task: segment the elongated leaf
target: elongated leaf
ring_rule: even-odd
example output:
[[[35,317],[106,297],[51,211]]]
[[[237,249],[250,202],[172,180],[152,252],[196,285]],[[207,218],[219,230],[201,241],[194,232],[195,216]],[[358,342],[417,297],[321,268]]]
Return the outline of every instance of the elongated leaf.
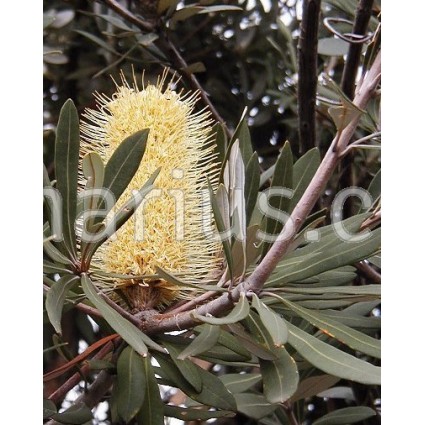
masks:
[[[215,149],[217,153],[217,160],[218,164],[223,164],[224,162],[225,157],[227,149],[228,142],[226,133],[223,127],[220,123],[216,123],[213,128],[213,134],[215,133],[216,134],[215,141]]]
[[[313,425],[343,425],[355,423],[365,420],[374,416],[376,416],[376,412],[369,407],[363,406],[358,406],[354,407],[349,407],[341,409],[336,410],[327,414],[321,418],[313,422]]]
[[[218,343],[243,357],[247,360],[251,358],[249,351],[240,344],[237,338],[230,333],[222,329],[221,329],[218,341]]]
[[[77,209],[78,162],[80,141],[79,132],[79,122],[77,109],[71,99],[68,99],[61,109],[56,132],[55,151],[55,162],[56,186],[62,197],[62,212],[63,236],[64,242],[71,255],[76,259],[76,246],[75,225]]]
[[[69,269],[63,266],[63,267],[45,260],[43,260],[43,273],[50,274],[55,273],[68,274],[72,274],[73,272]]]
[[[118,358],[117,367],[117,383],[118,387],[117,402],[118,415],[127,423],[136,416],[142,406],[146,392],[146,372],[141,356],[131,347],[126,347]]]
[[[241,293],[239,300],[235,306],[232,310],[227,316],[219,318],[212,317],[199,315],[199,314],[195,312],[191,315],[196,319],[202,322],[207,323],[213,325],[221,325],[235,323],[240,321],[244,319],[249,313],[250,308],[249,303],[244,293]]]
[[[226,387],[232,394],[244,392],[251,388],[262,380],[262,377],[260,373],[246,373],[242,374],[234,373],[228,373],[219,377],[220,379]]]
[[[271,403],[282,403],[289,399],[295,392],[298,386],[299,378],[298,368],[293,358],[288,353],[284,347],[273,350],[278,358],[274,360],[259,360],[261,373],[263,380],[263,388],[266,399]]]
[[[137,423],[140,425],[164,425],[164,404],[162,401],[159,389],[151,363],[151,359],[147,357],[142,359],[144,369],[144,373],[147,381],[146,386],[146,391],[144,401],[137,417]]]
[[[192,284],[185,282],[177,278],[177,277],[158,266],[156,266],[156,274],[161,278],[167,281],[168,282],[180,287],[185,288],[193,289],[198,291],[201,289],[199,285]]]
[[[149,133],[149,129],[145,129],[139,131],[128,137],[118,146],[109,160],[105,167],[104,180],[104,188],[111,191],[115,197],[117,202],[123,192],[127,187],[139,167],[145,151]]]
[[[340,379],[337,377],[325,374],[326,375],[320,375],[307,378],[301,381],[295,393],[291,396],[290,401],[293,403],[300,400],[308,398],[314,396],[336,384]]]
[[[256,294],[253,294],[252,303],[253,306],[257,311],[264,326],[270,334],[276,347],[280,347],[287,342],[288,336],[288,330],[285,322],[278,314],[273,311],[262,302],[261,302]]]
[[[166,405],[164,410],[165,416],[169,417],[173,417],[179,419],[183,421],[195,421],[202,420],[202,421],[214,418],[232,417],[236,414],[234,412],[222,410],[203,410],[196,408],[185,408],[177,406]]]
[[[242,158],[246,168],[247,164],[248,166],[249,161],[253,155],[253,151],[250,133],[246,118],[243,118],[239,123],[232,137],[233,141],[239,140],[239,144]]]
[[[118,56],[120,56],[120,54],[101,38],[96,36],[89,32],[80,30],[73,30],[77,33],[85,37],[105,50]]]
[[[43,249],[44,251],[53,261],[64,265],[73,267],[73,262],[67,257],[58,250],[53,243],[46,239],[43,243]]]
[[[321,370],[332,375],[364,384],[379,385],[381,380],[380,373],[380,368],[344,352],[320,340],[289,323],[287,323],[289,331],[289,337],[288,341],[299,353],[303,357],[316,367]]]
[[[215,222],[218,232],[222,234],[227,230],[225,226],[225,222],[221,214],[219,206],[215,195],[211,186],[210,182],[208,180],[208,187],[210,196],[210,200]],[[226,238],[222,238],[222,244],[227,264],[230,273],[231,279],[233,276],[233,263],[231,253],[231,247],[230,240]]]
[[[260,335],[254,334],[254,336],[251,335],[244,330],[244,327],[239,324],[230,324],[229,327],[235,334],[240,346],[246,349],[250,353],[254,355],[259,358],[267,360],[272,360],[276,358],[275,354],[270,350],[270,348],[264,341],[265,336],[261,337]],[[264,331],[261,327],[257,326],[254,330],[254,332],[258,330],[260,332]]]
[[[236,400],[238,412],[242,413],[247,416],[254,419],[258,420],[268,415],[274,411],[278,406],[277,404],[273,405],[262,395],[258,394],[244,393],[238,393],[234,395]]]
[[[245,185],[244,192],[246,207],[246,219],[247,227],[250,223],[250,221],[257,201],[260,184],[260,169],[257,152],[254,152],[248,162],[246,166],[245,177]]]
[[[43,399],[43,419],[47,419],[51,417],[53,414],[57,413],[57,409],[55,405],[51,400],[47,399]]]
[[[195,337],[193,341],[176,357],[180,360],[184,360],[186,358],[190,356],[195,356],[206,351],[215,346],[218,340],[220,333],[220,328],[217,326],[206,324],[201,327],[201,331],[199,335]]]
[[[100,155],[94,152],[89,152],[91,153],[86,154],[82,162],[82,169],[84,176],[87,180],[85,190],[89,190],[102,188],[103,185],[105,169]],[[84,196],[84,211],[88,211],[96,209],[99,202],[99,197],[93,195],[89,196]],[[89,231],[92,231],[92,225],[95,218],[91,218],[87,221],[86,226]]]
[[[293,169],[293,176],[294,192],[293,196],[290,201],[289,212],[291,212],[297,204],[303,194],[310,183],[320,164],[320,153],[318,148],[313,148],[306,153],[299,159],[295,162]]]
[[[80,277],[73,275],[64,275],[57,281],[52,285],[47,293],[45,306],[50,321],[56,332],[60,334],[62,333],[61,324],[62,311],[65,300],[68,292],[78,281]]]
[[[320,329],[325,333],[335,338],[341,342],[347,345],[354,350],[357,350],[373,357],[381,358],[381,346],[380,341],[331,319],[321,315],[320,313],[315,311],[306,309],[281,297],[282,302],[288,306],[301,317]]]
[[[195,364],[188,359],[182,360],[179,359],[180,351],[176,346],[168,342],[163,342],[171,358],[181,373],[194,389],[198,393],[200,393],[202,389],[202,381],[197,368]]]
[[[298,262],[288,257],[286,261],[292,261],[292,266],[287,263],[285,268],[283,262],[276,269],[277,273],[269,279],[265,286],[283,285],[285,283],[297,281],[331,270],[347,265],[353,264],[358,261],[367,258],[379,250],[381,243],[381,236],[380,229],[375,229],[366,240],[358,242],[343,242],[337,243],[337,238],[335,238],[336,245],[325,250],[321,247],[319,251],[303,258],[297,256]]]
[[[219,181],[220,183],[224,183],[225,179],[224,180],[225,168],[230,157],[230,154],[234,143],[238,140],[239,140],[238,137],[234,137],[239,133],[241,126],[242,126],[246,116],[248,109],[249,108],[245,107],[242,113],[242,115],[233,135],[228,144],[226,152],[222,162],[222,167],[220,171]],[[249,159],[252,154],[252,150],[251,153],[247,158],[247,163]]]
[[[308,286],[300,288],[298,287],[291,287],[285,288],[285,292],[291,293],[308,294],[326,294],[330,293],[339,294],[366,295],[381,295],[381,285],[377,284],[369,284],[371,285],[359,286],[338,286],[316,287],[308,287]]]
[[[232,247],[232,254],[234,275],[238,277],[244,273],[244,266],[249,267],[254,261],[258,259],[260,253],[260,249],[257,245],[258,241],[257,237],[257,233],[259,226],[255,224],[247,228],[246,235],[246,258],[244,258],[243,246],[241,240],[235,240]]]
[[[54,420],[62,424],[68,424],[79,425],[87,423],[89,421],[91,421],[93,416],[90,408],[83,403],[78,403],[73,405],[63,412],[61,413],[57,413],[51,416]]]
[[[266,182],[272,178],[276,168],[276,164],[274,164],[262,173],[260,177],[260,188],[265,185]]]
[[[229,197],[229,207],[233,225],[237,224],[237,237],[241,240],[243,247],[245,247],[246,233],[246,212],[244,192],[245,182],[245,168],[240,147],[239,139],[232,146],[228,162],[227,162],[225,170],[225,175],[228,175],[229,179],[227,186]]]
[[[193,386],[189,384],[185,376],[178,369],[174,362],[170,362],[169,357],[162,354],[155,354],[155,357],[160,365],[158,373],[166,375],[173,382],[174,386],[181,389],[186,394],[194,400],[200,403],[220,409],[227,410],[236,411],[236,403],[233,395],[229,392],[221,381],[214,375],[196,365],[195,366],[201,379],[202,385],[202,391],[198,393],[194,390]]]
[[[87,297],[102,314],[105,319],[114,330],[130,345],[140,354],[143,356],[147,356],[148,350],[144,342],[146,336],[135,326],[124,318],[103,300],[97,292],[95,287],[88,276],[84,272],[81,276],[82,288]]]
[[[283,147],[276,162],[276,166],[272,180],[271,187],[275,189],[292,189],[293,181],[293,157],[289,142],[286,142]],[[272,236],[277,236],[283,228],[282,222],[272,217],[268,214],[264,219],[261,228],[266,234]],[[286,213],[288,213],[291,200],[291,198],[281,195],[270,196],[269,203],[270,207]],[[262,250],[262,256],[266,255],[272,244],[268,242],[264,242]]]

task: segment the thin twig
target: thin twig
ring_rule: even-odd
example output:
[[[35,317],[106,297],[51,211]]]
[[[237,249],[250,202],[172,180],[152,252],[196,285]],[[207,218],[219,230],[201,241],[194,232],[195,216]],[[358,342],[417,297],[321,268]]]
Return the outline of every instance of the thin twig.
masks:
[[[81,370],[73,375],[63,384],[52,393],[48,398],[48,399],[52,401],[57,405],[62,402],[63,399],[69,391],[77,385],[81,380],[81,374],[86,374],[89,372],[90,368],[89,364],[86,364],[81,367]],[[114,346],[112,342],[109,342],[102,347],[92,358],[97,360],[102,359],[112,350]]]
[[[143,31],[148,32],[152,32],[156,29],[154,25],[139,18],[133,14],[127,9],[120,5],[117,1],[113,0],[97,0],[100,2],[105,4],[119,15],[135,25]]]
[[[178,69],[186,79],[191,87],[194,91],[198,91],[201,98],[203,102],[209,109],[212,115],[215,120],[221,123],[227,135],[230,137],[230,131],[227,126],[223,119],[210,100],[207,94],[201,85],[196,77],[193,73],[187,71],[188,66],[186,62],[174,44],[168,38],[164,38],[163,40],[166,46],[169,48],[171,55],[170,59],[174,65],[174,67]]]
[[[320,7],[320,0],[303,0],[303,8],[302,19],[300,27],[300,34],[298,46],[298,104],[299,126],[299,138],[300,154],[304,153],[315,146],[316,134],[316,119],[315,115],[317,83],[317,56],[318,34]]]

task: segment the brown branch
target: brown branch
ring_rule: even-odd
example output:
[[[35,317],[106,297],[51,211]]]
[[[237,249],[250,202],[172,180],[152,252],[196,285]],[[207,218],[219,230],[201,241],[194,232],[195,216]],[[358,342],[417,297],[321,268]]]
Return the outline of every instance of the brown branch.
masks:
[[[378,284],[381,284],[381,274],[379,273],[373,268],[368,264],[362,261],[360,262],[355,264],[355,267],[363,274],[374,282]]]
[[[57,405],[61,402],[68,392],[74,387],[81,381],[81,374],[86,374],[89,372],[90,368],[89,364],[86,364],[81,367],[81,370],[73,375],[63,384],[50,395],[48,399],[52,401]],[[102,359],[112,350],[114,346],[112,342],[107,343],[93,357],[93,359]]]
[[[154,32],[156,28],[154,25],[139,18],[133,14],[127,9],[120,5],[117,1],[113,0],[96,0],[104,4],[121,16],[129,22],[134,24],[136,26],[141,30],[147,32]]]
[[[299,126],[299,138],[300,154],[304,153],[315,146],[316,134],[316,119],[315,115],[317,82],[317,54],[318,34],[320,7],[320,0],[303,0],[303,6],[302,19],[300,27],[300,35],[298,45],[298,104]]]
[[[231,291],[196,309],[197,313],[203,315],[209,314],[216,316],[231,308],[234,302],[239,299],[241,293],[251,291],[260,292],[265,282],[287,251],[293,238],[312,209],[333,173],[340,160],[340,155],[348,145],[358,124],[360,117],[356,117],[342,132],[335,137],[316,173],[311,182],[293,211],[290,218],[282,230],[277,240],[272,246],[267,254],[246,281],[242,282]],[[161,332],[186,329],[198,324],[192,315],[192,311],[173,314],[160,314],[144,317],[141,327],[147,333],[151,334]],[[373,65],[363,81],[354,100],[354,104],[363,110],[378,86],[381,67],[381,57],[379,52]]]
[[[194,91],[198,91],[202,101],[209,109],[213,117],[216,121],[220,122],[229,137],[231,135],[229,130],[223,119],[219,113],[210,100],[207,94],[199,82],[195,75],[187,70],[188,65],[176,47],[168,37],[162,37],[162,42],[164,50],[168,50],[169,57],[175,68],[180,71],[187,81],[190,86]]]

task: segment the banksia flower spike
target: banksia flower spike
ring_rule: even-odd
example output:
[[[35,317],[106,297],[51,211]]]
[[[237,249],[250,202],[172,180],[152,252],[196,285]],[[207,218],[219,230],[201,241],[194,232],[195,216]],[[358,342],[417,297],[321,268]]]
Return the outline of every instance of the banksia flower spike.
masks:
[[[207,236],[204,228],[205,217],[210,217],[211,209],[207,196],[201,197],[201,190],[206,188],[208,178],[213,186],[217,185],[219,168],[214,159],[214,144],[211,135],[211,120],[207,111],[195,112],[194,107],[197,100],[197,93],[178,93],[172,90],[173,78],[167,83],[168,73],[164,72],[155,85],[146,85],[140,91],[135,81],[131,86],[121,74],[122,85],[117,85],[116,93],[110,98],[102,94],[96,94],[98,110],[86,110],[81,128],[83,142],[82,154],[95,150],[106,162],[123,140],[137,131],[148,128],[149,134],[145,153],[139,168],[129,185],[117,203],[117,208],[130,199],[133,190],[139,190],[154,171],[161,166],[161,171],[155,182],[155,188],[135,213],[136,220],[131,219],[116,233],[116,237],[106,242],[99,250],[93,260],[94,266],[109,273],[137,276],[147,276],[155,274],[158,266],[192,284],[196,284],[217,274],[221,268],[220,243]],[[133,310],[164,306],[183,296],[180,288],[161,279],[148,277],[144,279],[127,279],[105,280],[103,286],[119,290]]]

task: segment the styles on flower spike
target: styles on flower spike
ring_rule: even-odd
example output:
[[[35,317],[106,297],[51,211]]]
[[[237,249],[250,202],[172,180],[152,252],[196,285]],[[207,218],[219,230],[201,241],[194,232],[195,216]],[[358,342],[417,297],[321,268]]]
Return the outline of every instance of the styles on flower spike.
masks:
[[[124,139],[141,129],[150,129],[145,152],[138,170],[117,203],[119,208],[132,196],[132,190],[139,190],[157,168],[161,170],[155,182],[155,190],[151,192],[135,213],[135,219],[128,220],[115,236],[102,245],[93,260],[94,267],[108,273],[123,274],[135,276],[155,274],[158,266],[192,284],[197,284],[220,273],[222,263],[221,244],[207,235],[205,229],[205,217],[211,217],[211,208],[208,197],[201,196],[201,191],[207,187],[207,178],[215,188],[218,180],[219,168],[214,155],[214,141],[211,135],[212,119],[207,111],[195,112],[194,107],[198,97],[197,93],[177,93],[172,88],[175,83],[172,76],[167,84],[168,74],[167,69],[158,80],[156,85],[148,84],[139,90],[135,77],[131,86],[121,73],[122,83],[110,98],[102,94],[96,94],[98,110],[85,110],[81,126],[82,140],[82,155],[94,150],[106,162]],[[113,283],[109,277],[102,284],[105,288],[118,289],[130,308],[137,310],[165,306],[183,295],[178,287],[161,279],[146,278],[142,280],[116,279]]]

